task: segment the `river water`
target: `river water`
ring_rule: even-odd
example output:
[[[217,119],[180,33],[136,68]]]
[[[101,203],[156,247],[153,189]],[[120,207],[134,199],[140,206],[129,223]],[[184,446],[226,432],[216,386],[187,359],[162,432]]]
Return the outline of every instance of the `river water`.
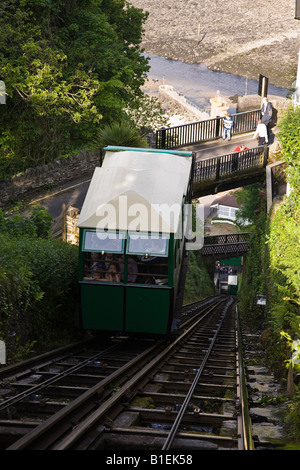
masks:
[[[223,97],[228,97],[237,94],[241,96],[257,94],[258,90],[258,81],[222,72],[211,71],[203,64],[197,64],[193,65],[160,57],[153,55],[145,54],[149,59],[149,65],[152,67],[148,73],[148,78],[163,80],[173,86],[176,92],[183,94],[190,102],[205,112],[210,105],[209,99],[216,96],[217,92]],[[286,97],[289,90],[277,87],[269,84],[268,91],[268,95],[273,95]]]

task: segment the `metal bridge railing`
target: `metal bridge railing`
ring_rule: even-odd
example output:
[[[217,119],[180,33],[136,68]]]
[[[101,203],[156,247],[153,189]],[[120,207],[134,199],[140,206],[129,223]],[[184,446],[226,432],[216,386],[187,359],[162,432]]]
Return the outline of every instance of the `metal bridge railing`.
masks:
[[[203,245],[201,252],[202,256],[215,256],[222,257],[226,256],[230,257],[233,256],[241,256],[249,251],[249,242],[238,242],[236,243],[220,244],[212,245],[214,244],[208,245]]]
[[[269,153],[269,148],[266,146],[260,146],[248,150],[227,154],[209,159],[196,161],[194,165],[193,180],[195,182],[214,181],[218,181],[222,178],[232,175],[236,172],[244,172],[261,168],[265,168]],[[197,159],[197,152],[195,152],[196,156]]]
[[[230,234],[212,235],[209,235],[204,237],[204,245],[228,244],[232,244],[240,242],[247,242],[249,238],[249,232],[240,232],[236,233]]]
[[[156,132],[156,148],[161,149],[170,149],[190,145],[212,140],[218,139],[222,136],[223,126],[223,121],[224,117],[217,117],[208,120],[195,122],[167,128],[158,129]],[[232,131],[232,135],[254,131],[261,116],[261,112],[258,108],[257,110],[244,112],[231,115],[234,123]]]
[[[241,232],[239,233],[218,235],[212,236],[205,236],[203,246],[201,252],[203,256],[208,256],[235,255],[239,255],[247,253],[249,249],[249,232]]]

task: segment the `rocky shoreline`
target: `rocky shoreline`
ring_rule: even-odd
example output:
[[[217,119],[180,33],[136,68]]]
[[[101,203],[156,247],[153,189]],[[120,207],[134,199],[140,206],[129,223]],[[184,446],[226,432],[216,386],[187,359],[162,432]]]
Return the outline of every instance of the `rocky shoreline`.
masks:
[[[224,7],[219,0],[185,0],[180,2],[173,0],[166,0],[162,3],[157,0],[130,0],[133,5],[149,13],[145,26],[145,31],[142,46],[148,54],[158,55],[162,57],[191,64],[205,63],[210,69],[234,74],[257,80],[260,73],[269,77],[269,83],[284,88],[291,89],[296,78],[299,49],[300,22],[294,18],[295,12],[295,0],[250,0],[230,0]]]

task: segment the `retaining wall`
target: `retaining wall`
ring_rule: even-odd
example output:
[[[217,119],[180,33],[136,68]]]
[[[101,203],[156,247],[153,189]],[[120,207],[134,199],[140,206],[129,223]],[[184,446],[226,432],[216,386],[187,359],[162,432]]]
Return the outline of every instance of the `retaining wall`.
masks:
[[[92,152],[85,151],[76,156],[72,156],[54,161],[46,165],[28,169],[24,172],[16,175],[10,180],[4,180],[0,181],[0,208],[4,207],[10,202],[16,200],[21,197],[23,198],[30,194],[31,195],[43,189],[47,189],[83,176],[92,175],[95,166],[99,165],[99,156]]]

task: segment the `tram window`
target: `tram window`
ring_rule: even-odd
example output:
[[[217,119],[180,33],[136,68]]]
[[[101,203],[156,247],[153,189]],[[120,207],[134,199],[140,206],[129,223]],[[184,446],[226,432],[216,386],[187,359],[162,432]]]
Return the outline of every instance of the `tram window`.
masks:
[[[123,253],[124,247],[125,234],[122,232],[95,231],[87,231],[87,229],[84,233],[83,247],[83,251],[98,252],[106,252]]]
[[[130,268],[129,259],[135,262],[138,272],[136,277],[136,281],[130,281],[145,284],[150,284],[163,285],[168,283],[168,249],[169,239],[168,235],[162,235],[151,238],[151,235],[147,234],[130,233],[128,236],[127,252],[128,256],[128,273]]]
[[[83,246],[84,256],[84,280],[118,282],[122,280],[124,270],[121,269],[124,264],[124,248],[125,234],[122,232],[116,232],[90,231],[86,230],[84,234]]]
[[[129,233],[128,236],[127,254],[133,254],[159,256],[165,257],[168,256],[168,251],[169,237],[167,234],[155,235],[147,234],[133,233]]]
[[[84,280],[101,281],[115,282],[119,282],[123,281],[124,277],[124,255],[112,253],[108,253],[104,254],[97,252],[84,252]]]

